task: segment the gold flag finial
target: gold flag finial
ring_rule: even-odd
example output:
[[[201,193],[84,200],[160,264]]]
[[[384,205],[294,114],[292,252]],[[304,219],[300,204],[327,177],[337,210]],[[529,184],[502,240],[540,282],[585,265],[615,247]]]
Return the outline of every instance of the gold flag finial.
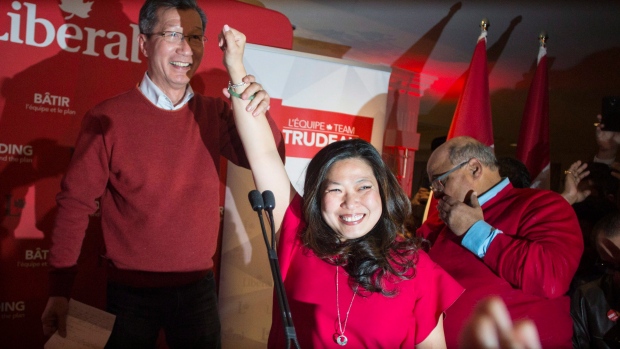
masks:
[[[546,43],[547,43],[549,37],[545,31],[541,31],[541,32],[538,37],[539,41],[541,47],[546,47]]]
[[[487,18],[483,18],[481,21],[480,26],[483,31],[487,31],[490,25],[490,23]]]

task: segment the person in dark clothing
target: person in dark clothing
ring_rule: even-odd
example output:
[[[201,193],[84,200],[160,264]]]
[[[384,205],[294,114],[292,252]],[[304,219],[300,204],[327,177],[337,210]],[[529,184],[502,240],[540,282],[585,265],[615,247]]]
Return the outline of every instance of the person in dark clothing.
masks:
[[[603,268],[604,272],[603,276],[579,287],[573,295],[571,302],[571,315],[574,324],[573,339],[573,348],[620,348],[620,325],[618,321],[620,317],[620,212],[615,212],[600,220],[595,226],[593,230],[596,248],[599,255],[599,266]]]
[[[594,232],[593,227],[604,217],[614,212],[619,212],[616,203],[617,194],[619,187],[619,183],[618,179],[613,177],[611,168],[606,164],[594,162],[587,163],[588,175],[579,181],[577,186],[579,191],[583,192],[587,191],[590,194],[582,200],[571,204],[578,218],[582,232],[584,241],[584,250],[577,273],[576,273],[572,283],[570,293],[580,286],[594,280],[599,278],[602,274],[601,268],[596,268],[595,263],[598,257],[594,240]]]

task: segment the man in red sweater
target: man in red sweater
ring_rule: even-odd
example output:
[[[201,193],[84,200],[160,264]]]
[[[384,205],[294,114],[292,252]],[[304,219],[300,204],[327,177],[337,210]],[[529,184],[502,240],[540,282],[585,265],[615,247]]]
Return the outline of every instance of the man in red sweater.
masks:
[[[96,199],[100,198],[102,226],[108,264],[107,310],[117,316],[107,348],[154,348],[160,329],[164,329],[169,348],[220,348],[220,326],[212,259],[216,250],[219,227],[219,173],[220,155],[247,169],[249,164],[235,126],[231,107],[224,100],[194,94],[189,82],[200,64],[204,50],[206,16],[193,0],[147,0],[140,12],[140,49],[148,60],[147,72],[137,87],[101,103],[89,111],[84,118],[72,160],[57,198],[58,209],[50,253],[50,297],[42,317],[44,334],[49,335],[57,331],[65,337],[68,302],[89,215],[97,210]],[[254,96],[247,109],[257,115],[268,110],[269,97],[244,69],[241,44],[246,44],[244,35],[225,25],[218,42],[224,53],[224,64],[231,78],[229,90],[237,98]],[[283,140],[275,124],[269,119],[272,132],[283,158]]]
[[[570,302],[566,294],[583,252],[583,240],[574,211],[560,195],[547,190],[523,189],[514,188],[507,178],[501,178],[492,149],[469,137],[457,137],[448,141],[434,151],[428,161],[427,169],[433,193],[438,200],[437,211],[431,215],[417,232],[431,241],[430,257],[467,289],[462,296],[447,310],[444,325],[448,348],[458,347],[458,334],[478,302],[490,295],[501,296],[514,320],[527,318],[535,321],[543,348],[571,348],[572,323],[570,315]]]

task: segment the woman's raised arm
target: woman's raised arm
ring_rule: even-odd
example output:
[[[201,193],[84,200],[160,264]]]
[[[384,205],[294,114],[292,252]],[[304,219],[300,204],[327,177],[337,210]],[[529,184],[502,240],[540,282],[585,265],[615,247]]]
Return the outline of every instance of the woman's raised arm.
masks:
[[[273,212],[276,231],[279,230],[284,214],[295,192],[291,184],[279,154],[268,122],[264,113],[264,109],[261,102],[270,98],[258,83],[246,84],[232,90],[243,98],[232,96],[231,101],[237,130],[241,138],[251,169],[256,187],[261,192],[268,190],[273,191],[276,201],[276,206]],[[231,83],[238,84],[248,79],[243,63],[243,53],[246,41],[245,35],[235,29],[225,26],[220,35],[220,46],[224,52],[224,64],[229,73]],[[246,98],[255,94],[255,98],[251,101]],[[252,111],[259,111],[258,115],[253,115]],[[227,96],[229,93],[226,89],[224,92]]]

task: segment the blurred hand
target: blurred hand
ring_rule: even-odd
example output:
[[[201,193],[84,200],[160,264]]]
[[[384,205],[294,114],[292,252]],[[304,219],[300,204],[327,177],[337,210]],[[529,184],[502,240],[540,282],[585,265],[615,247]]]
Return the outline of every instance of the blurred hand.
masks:
[[[588,176],[590,172],[587,169],[587,163],[583,163],[579,160],[570,165],[568,170],[565,171],[565,181],[564,190],[561,195],[571,204],[582,202],[584,199],[590,195],[591,191],[587,189],[583,190],[579,190],[579,186],[578,185],[581,180]]]
[[[492,348],[503,349],[535,349],[542,348],[539,338],[537,330],[533,322],[529,320],[522,320],[517,322],[513,325],[508,311],[505,305],[501,299],[497,297],[490,297],[481,301],[477,306],[473,314],[466,323],[460,335],[459,347],[471,349],[488,349]]]
[[[595,136],[598,146],[598,150],[597,157],[603,159],[608,159],[615,158],[616,153],[619,145],[620,145],[620,132],[608,131],[604,131],[604,124],[601,123],[602,117],[599,113],[597,116],[598,124],[596,128]]]
[[[68,311],[68,299],[64,297],[50,297],[41,318],[44,336],[50,336],[58,331],[59,335],[66,338],[66,323]]]
[[[430,191],[428,188],[420,187],[419,189],[414,196],[411,201],[412,204],[415,205],[425,206],[428,200],[430,195]]]

